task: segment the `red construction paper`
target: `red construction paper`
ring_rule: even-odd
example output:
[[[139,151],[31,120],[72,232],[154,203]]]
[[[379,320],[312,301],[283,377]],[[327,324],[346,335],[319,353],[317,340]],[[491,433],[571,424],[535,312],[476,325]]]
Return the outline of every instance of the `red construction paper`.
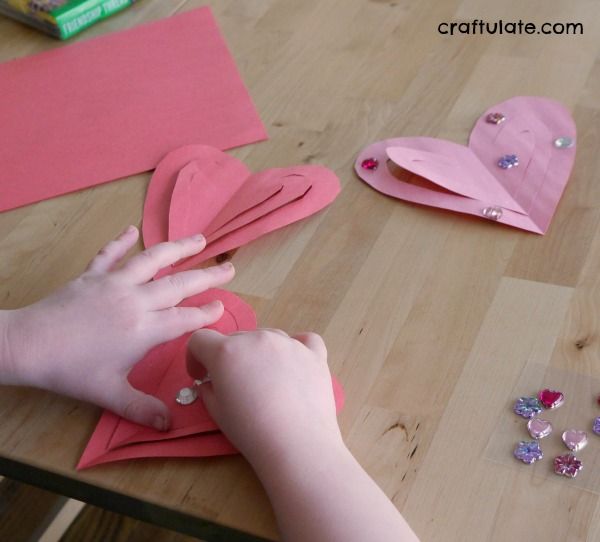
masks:
[[[152,23],[12,61],[0,65],[0,164],[0,211],[10,209],[152,169],[167,152],[193,142],[200,142],[225,149],[265,139],[267,135],[209,9],[204,7]]]
[[[330,204],[340,192],[339,180],[332,171],[322,166],[308,165],[269,169],[252,174],[243,163],[213,147],[202,145],[188,145],[171,152],[158,164],[148,188],[144,209],[142,229],[145,247],[164,241],[173,240],[202,232],[208,240],[206,250],[163,271],[159,276],[192,267],[214,256],[243,245],[267,233],[311,215]]]
[[[209,415],[200,399],[189,405],[183,406],[176,403],[175,398],[180,388],[192,385],[193,381],[186,371],[186,346],[189,334],[155,348],[132,369],[128,379],[132,385],[163,400],[172,413],[172,425],[169,431],[161,432],[123,419],[105,410],[76,468],[82,469],[103,463],[128,459],[154,457],[199,457],[239,453],[220,431]],[[210,327],[224,333],[256,329],[256,317],[251,307],[234,294],[224,290],[212,289],[186,300],[181,306],[199,306],[219,298],[224,304],[225,312],[220,321]],[[333,378],[333,386],[338,412],[343,406],[344,396],[340,384]]]

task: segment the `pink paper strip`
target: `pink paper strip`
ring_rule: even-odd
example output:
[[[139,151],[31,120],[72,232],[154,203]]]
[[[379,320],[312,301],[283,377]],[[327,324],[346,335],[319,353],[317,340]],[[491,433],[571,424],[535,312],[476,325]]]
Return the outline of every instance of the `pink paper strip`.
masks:
[[[199,142],[225,149],[265,139],[267,135],[209,9],[205,7],[180,14],[152,23],[16,60],[0,65],[0,211],[9,209],[153,169],[168,152],[186,144]]]

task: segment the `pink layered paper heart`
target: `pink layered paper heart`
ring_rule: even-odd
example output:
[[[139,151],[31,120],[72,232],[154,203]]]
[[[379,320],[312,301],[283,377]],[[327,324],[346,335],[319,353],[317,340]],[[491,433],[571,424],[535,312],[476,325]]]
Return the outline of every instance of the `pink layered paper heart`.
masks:
[[[186,260],[161,273],[164,274],[189,268],[207,259],[243,245],[265,234],[313,214],[331,203],[340,191],[339,181],[332,171],[321,166],[307,165],[270,169],[252,174],[243,163],[215,148],[203,145],[189,145],[169,153],[158,165],[149,185],[144,208],[143,223],[143,238],[146,247],[168,240],[172,241],[198,233],[204,234],[207,239],[207,248],[200,254]]]
[[[422,137],[395,138],[377,142],[363,149],[356,160],[355,169],[360,178],[380,192],[403,200],[493,219],[504,224],[541,234],[546,232],[569,178],[575,158],[575,146],[556,146],[555,141],[560,138],[570,138],[574,143],[576,135],[575,124],[569,111],[556,101],[540,97],[514,97],[490,108],[478,119],[471,133],[468,146],[434,138]],[[387,166],[388,161],[435,184],[435,189],[406,182],[393,175]],[[519,166],[503,169],[497,164],[504,155],[518,155]],[[498,124],[486,120],[491,113],[501,113],[506,119]],[[378,167],[372,168],[374,158],[378,163]]]
[[[182,387],[190,387],[193,382],[186,369],[186,348],[188,334],[155,348],[133,368],[128,377],[133,386],[162,400],[170,408],[172,419],[170,431],[162,432],[128,421],[108,411],[104,411],[82,456],[77,468],[84,469],[103,463],[128,459],[154,457],[199,457],[239,453],[220,431],[206,410],[201,398],[188,405],[180,405],[174,400]],[[213,289],[187,299],[181,306],[200,306],[216,299],[222,300],[225,310],[223,317],[211,327],[225,334],[240,331],[256,329],[256,317],[251,307],[234,294],[224,290]],[[344,393],[338,381],[333,377],[332,382],[337,411],[343,407]]]

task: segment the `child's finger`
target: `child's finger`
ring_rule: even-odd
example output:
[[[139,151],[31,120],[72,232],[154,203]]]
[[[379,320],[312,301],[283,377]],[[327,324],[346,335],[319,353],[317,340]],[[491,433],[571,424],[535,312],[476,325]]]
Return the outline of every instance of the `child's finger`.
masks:
[[[126,254],[137,242],[139,235],[138,229],[135,226],[131,225],[126,229],[115,239],[111,241],[100,250],[87,267],[86,271],[92,273],[104,273],[110,271]]]
[[[322,357],[327,357],[327,351],[326,346],[321,336],[315,333],[309,332],[305,332],[294,335],[292,338],[297,340],[303,344],[312,351],[318,355]]]
[[[188,351],[192,354],[187,356],[187,369],[189,374],[194,377],[198,374],[201,379],[205,368],[211,374],[217,362],[224,344],[228,337],[214,330],[206,329],[200,329],[191,336],[188,342]]]
[[[176,305],[186,298],[202,292],[208,289],[222,285],[228,282],[234,277],[235,271],[231,263],[227,262],[221,265],[210,267],[205,269],[186,271],[164,277],[156,281],[151,282],[141,287],[144,297],[144,302],[149,310],[156,310],[165,309]]]
[[[206,244],[205,238],[201,235],[195,236],[171,242],[160,243],[151,247],[131,258],[116,274],[118,274],[128,281],[135,284],[141,284],[146,282],[153,278],[159,270],[175,263],[180,260],[194,255],[202,251]]]
[[[110,396],[110,404],[103,405],[122,417],[131,421],[163,431],[168,429],[171,422],[169,409],[164,403],[155,397],[144,393],[132,387],[125,377],[111,385]]]
[[[149,323],[155,328],[155,336],[157,340],[157,344],[177,338],[186,333],[192,332],[209,325],[213,324],[219,320],[223,314],[224,310],[223,303],[217,300],[200,307],[174,307],[150,313],[149,317],[153,320]]]

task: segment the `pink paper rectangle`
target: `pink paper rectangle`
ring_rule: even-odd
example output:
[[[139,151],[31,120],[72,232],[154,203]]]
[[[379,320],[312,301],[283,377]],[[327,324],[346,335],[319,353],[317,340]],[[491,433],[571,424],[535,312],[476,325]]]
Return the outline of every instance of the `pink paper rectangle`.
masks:
[[[6,210],[152,169],[167,152],[186,144],[202,143],[225,149],[265,139],[267,135],[209,8],[204,7],[131,29],[0,64],[0,211]]]

